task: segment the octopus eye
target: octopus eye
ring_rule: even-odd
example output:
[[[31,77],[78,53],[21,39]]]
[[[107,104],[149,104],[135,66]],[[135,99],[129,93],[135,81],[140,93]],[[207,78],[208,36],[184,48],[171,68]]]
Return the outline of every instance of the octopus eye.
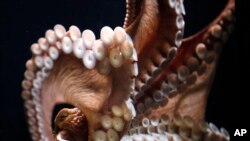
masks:
[[[61,114],[59,118],[60,118],[61,121],[64,121],[69,114],[65,112]]]

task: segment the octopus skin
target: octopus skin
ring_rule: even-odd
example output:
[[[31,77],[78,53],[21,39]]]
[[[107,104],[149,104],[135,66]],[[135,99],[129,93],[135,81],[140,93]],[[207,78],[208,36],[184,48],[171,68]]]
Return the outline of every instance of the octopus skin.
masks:
[[[219,56],[222,46],[226,43],[229,35],[233,30],[234,22],[235,4],[234,0],[229,0],[223,11],[212,22],[197,33],[187,38],[183,38],[185,23],[183,16],[186,15],[183,0],[126,0],[127,11],[123,27],[117,27],[113,29],[105,25],[100,32],[99,40],[89,28],[81,32],[79,28],[73,25],[67,31],[64,26],[58,24],[45,32],[45,37],[39,38],[37,43],[31,45],[32,58],[26,62],[25,78],[22,83],[23,90],[22,95],[26,112],[29,131],[33,140],[56,140],[63,141],[67,140],[74,141],[90,140],[99,141],[129,141],[139,140],[143,141],[160,140],[171,140],[175,141],[184,140],[211,140],[222,141],[230,140],[229,133],[223,128],[219,129],[212,123],[205,122],[204,117],[207,99],[216,69]],[[64,103],[71,104],[75,108],[65,108],[60,110],[54,120],[51,120],[53,108],[58,104]],[[51,127],[53,121],[55,128]]]

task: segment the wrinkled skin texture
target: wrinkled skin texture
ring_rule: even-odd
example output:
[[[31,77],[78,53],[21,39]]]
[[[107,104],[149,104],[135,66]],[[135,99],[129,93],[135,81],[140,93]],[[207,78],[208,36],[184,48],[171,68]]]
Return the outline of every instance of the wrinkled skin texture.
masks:
[[[214,128],[209,127],[203,122],[208,94],[213,80],[219,56],[221,46],[226,42],[226,37],[230,32],[233,21],[234,5],[234,1],[230,0],[225,8],[219,16],[211,23],[199,32],[192,36],[182,39],[183,30],[182,21],[176,22],[176,17],[181,17],[185,12],[181,9],[176,9],[171,7],[168,1],[161,0],[143,1],[138,0],[134,3],[128,2],[128,8],[130,14],[126,17],[124,26],[127,33],[131,36],[138,55],[138,62],[139,70],[139,74],[136,78],[130,73],[131,62],[127,60],[121,68],[117,69],[113,69],[111,74],[105,75],[101,75],[96,69],[88,70],[82,66],[80,61],[69,55],[60,55],[49,75],[43,83],[41,91],[42,108],[46,109],[42,118],[50,124],[45,125],[45,134],[50,139],[55,139],[59,134],[66,140],[76,141],[87,140],[92,140],[94,130],[101,128],[97,124],[100,120],[100,116],[108,112],[112,105],[120,105],[126,98],[131,97],[137,113],[136,117],[132,120],[132,124],[127,123],[129,129],[142,127],[141,123],[143,118],[162,120],[163,114],[168,117],[169,124],[165,131],[171,135],[165,135],[163,138],[175,140],[172,134],[176,133],[178,137],[184,140],[204,140],[208,139],[217,140],[229,140],[227,134],[223,132],[221,133]],[[55,128],[52,135],[51,123],[50,119],[54,105],[60,103],[69,103],[77,107],[73,109],[62,109],[57,115],[55,119]],[[119,134],[119,139],[128,131],[131,138],[134,139],[135,134],[126,128]],[[156,135],[152,135],[148,132],[140,132],[139,136],[146,138],[147,134],[157,140],[160,138]],[[135,79],[135,88],[132,90],[130,86],[132,79]],[[179,32],[181,34],[176,37]],[[67,62],[66,66],[63,62]]]

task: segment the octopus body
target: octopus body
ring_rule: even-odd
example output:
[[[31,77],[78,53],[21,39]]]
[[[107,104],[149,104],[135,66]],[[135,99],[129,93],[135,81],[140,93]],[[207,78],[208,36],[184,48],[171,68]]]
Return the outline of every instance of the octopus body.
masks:
[[[105,25],[100,32],[100,39],[98,39],[91,30],[87,29],[81,32],[79,28],[72,24],[67,31],[63,25],[58,24],[52,29],[47,30],[44,37],[39,38],[37,42],[31,45],[32,58],[26,62],[25,78],[22,82],[23,89],[22,94],[31,136],[34,141],[42,140],[77,141],[119,141],[142,141],[171,140],[175,141],[184,140],[211,140],[222,141],[230,140],[229,133],[223,128],[219,129],[212,123],[208,123],[204,121],[206,102],[215,72],[221,48],[227,41],[229,35],[233,30],[234,22],[235,4],[234,0],[229,0],[223,11],[214,21],[197,33],[189,37],[183,39],[185,22],[183,17],[186,13],[183,0],[126,0],[127,11],[123,27],[118,26],[113,29]],[[54,107],[59,104],[71,104],[74,108],[62,108],[51,121]]]

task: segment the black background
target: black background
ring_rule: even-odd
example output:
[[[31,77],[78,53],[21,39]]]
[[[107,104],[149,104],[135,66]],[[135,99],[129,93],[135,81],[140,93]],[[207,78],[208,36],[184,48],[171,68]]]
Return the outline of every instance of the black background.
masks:
[[[37,42],[38,37],[42,37],[47,29],[53,28],[54,25],[59,23],[63,25],[67,28],[71,25],[77,25],[82,30],[87,28],[93,30],[98,37],[101,27],[108,25],[113,28],[119,25],[123,25],[125,10],[125,1],[121,0],[56,0],[52,1],[32,0],[4,0],[0,2],[0,79],[0,130],[0,140],[11,141],[29,141],[30,139],[24,115],[23,106],[23,102],[20,96],[21,90],[21,83],[25,69],[25,62],[31,57],[30,46],[32,43]],[[243,140],[243,137],[232,137],[236,128],[246,128],[245,113],[250,110],[243,111],[243,95],[249,94],[243,91],[247,84],[242,81],[249,79],[246,68],[247,64],[240,64],[240,58],[245,54],[247,43],[244,42],[244,34],[239,34],[236,27],[236,31],[230,36],[229,41],[224,47],[219,62],[216,75],[208,102],[206,118],[208,122],[212,122],[219,127],[224,127],[229,130],[232,140]],[[227,0],[193,0],[191,1],[185,0],[185,3],[187,15],[185,17],[186,23],[185,32],[185,36],[191,35],[199,30],[211,21],[222,10]],[[236,16],[236,21],[239,19]]]

